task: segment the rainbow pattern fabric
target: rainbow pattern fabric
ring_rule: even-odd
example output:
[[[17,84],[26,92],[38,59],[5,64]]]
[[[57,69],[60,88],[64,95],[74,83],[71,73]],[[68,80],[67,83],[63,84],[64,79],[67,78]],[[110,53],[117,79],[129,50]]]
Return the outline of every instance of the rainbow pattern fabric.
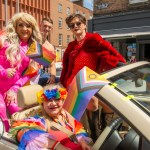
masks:
[[[106,75],[107,74],[101,75],[100,75],[95,72],[87,67],[83,67],[74,78],[70,85],[68,90],[68,94],[64,104],[64,108],[79,121],[83,114],[86,108],[88,103],[93,95],[101,88],[105,85],[109,83],[109,81],[105,79]]]
[[[45,130],[45,122],[44,118],[40,118],[38,115],[36,116],[21,120],[18,120],[13,123],[9,132],[13,136],[15,137],[17,133],[19,130],[24,128],[33,129]]]
[[[42,45],[36,42],[33,42],[30,46],[27,52],[27,56],[28,56],[40,64],[47,67],[48,65],[49,67],[49,64],[53,62],[53,61],[56,57],[56,56],[49,48],[47,43],[46,45],[44,44]]]

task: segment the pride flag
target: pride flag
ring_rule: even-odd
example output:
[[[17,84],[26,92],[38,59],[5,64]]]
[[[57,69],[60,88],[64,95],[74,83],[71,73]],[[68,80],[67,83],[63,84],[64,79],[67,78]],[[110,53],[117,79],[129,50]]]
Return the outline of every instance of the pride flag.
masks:
[[[68,94],[63,107],[72,115],[79,121],[83,114],[92,96],[101,88],[105,85],[109,83],[109,81],[105,79],[106,74],[102,75],[100,75],[95,72],[87,67],[84,67],[84,68],[80,70],[76,76],[74,78],[70,85],[68,90]]]
[[[49,64],[53,62],[53,61],[56,57],[56,55],[51,51],[49,46],[50,45],[51,44],[47,41],[49,44],[48,46],[48,44],[45,44],[45,43],[42,45],[36,42],[33,42],[30,46],[27,52],[27,56],[28,56],[40,64],[46,67],[50,65]]]

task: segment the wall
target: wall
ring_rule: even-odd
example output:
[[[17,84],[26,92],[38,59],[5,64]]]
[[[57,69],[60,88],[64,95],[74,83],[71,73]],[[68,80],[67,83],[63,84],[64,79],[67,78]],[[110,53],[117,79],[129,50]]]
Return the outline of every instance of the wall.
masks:
[[[67,26],[65,20],[67,16],[68,16],[66,10],[67,12],[67,7],[71,8],[70,9],[70,14],[75,13],[76,13],[77,8],[81,14],[85,14],[86,19],[88,20],[91,17],[89,16],[93,16],[93,12],[90,10],[86,8],[80,6],[71,2],[68,0],[51,0],[50,9],[50,16],[52,19],[54,23],[53,26],[53,30],[51,31],[50,38],[50,42],[55,46],[56,50],[57,56],[56,60],[61,62],[63,54],[68,44],[67,41],[67,35],[70,35],[70,41],[74,40],[73,39],[73,35],[69,28]],[[63,35],[63,40],[62,45],[59,45],[58,40],[58,35],[61,34]],[[58,19],[61,18],[62,18],[62,28],[59,28],[58,25]],[[62,12],[58,12],[58,5],[61,4],[62,4]]]
[[[39,0],[0,0],[0,8],[3,8],[1,9],[0,10],[0,30],[4,28],[7,22],[15,13],[20,12],[26,12],[32,15],[36,18],[38,23],[40,23],[40,22],[42,18],[42,17],[46,16],[50,16],[50,1],[48,0],[41,0],[43,1]],[[4,3],[7,2],[7,4]],[[19,1],[19,5],[18,3]],[[19,10],[18,8],[19,6]]]
[[[67,28],[67,26],[65,22],[65,18],[67,17],[67,13],[66,12],[68,6],[70,8],[70,12],[73,12],[73,7],[72,3],[66,0],[52,0],[51,3],[51,8],[50,6],[51,13],[50,17],[51,17],[54,23],[53,26],[53,30],[51,32],[51,36],[50,38],[51,44],[52,42],[55,47],[63,48],[67,47],[67,35],[70,35],[71,39],[70,38],[71,42],[73,40],[72,35],[72,33]],[[61,34],[63,35],[63,41],[61,46],[59,45],[58,40],[58,35]],[[59,28],[58,26],[58,22],[59,18],[62,18],[62,28]],[[62,12],[58,12],[58,5],[61,4],[62,4]]]
[[[94,3],[94,13],[93,11],[94,16],[105,15],[112,15],[114,13],[126,12],[139,10],[143,10],[150,9],[150,0],[145,1],[147,2],[142,2],[131,4],[128,2],[132,0],[129,0],[104,0],[98,1],[100,0],[95,0]]]

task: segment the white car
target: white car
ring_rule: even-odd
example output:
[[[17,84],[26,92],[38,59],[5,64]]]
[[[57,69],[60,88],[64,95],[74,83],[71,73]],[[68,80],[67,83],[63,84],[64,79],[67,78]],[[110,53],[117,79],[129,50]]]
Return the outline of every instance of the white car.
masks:
[[[142,62],[138,62],[120,67],[109,71],[103,74],[107,74],[106,79],[110,81],[110,83],[102,87],[96,94],[96,96],[109,106],[118,116],[110,125],[105,128],[94,145],[92,150],[146,150],[150,150],[150,63],[143,61]],[[17,145],[12,139],[7,137],[5,132],[4,136],[3,133],[0,140],[0,149],[16,149]],[[123,129],[125,124],[126,129]]]

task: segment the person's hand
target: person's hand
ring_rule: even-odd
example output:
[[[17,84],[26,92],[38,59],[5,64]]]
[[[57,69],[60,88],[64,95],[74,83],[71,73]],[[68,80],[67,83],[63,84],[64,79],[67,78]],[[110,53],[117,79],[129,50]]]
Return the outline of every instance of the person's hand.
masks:
[[[54,84],[55,82],[55,75],[51,75],[47,82],[49,84]]]
[[[6,105],[8,106],[12,103],[17,103],[17,97],[16,93],[10,90],[8,91],[7,91],[5,99]]]
[[[29,67],[30,65],[33,69],[34,67],[34,70],[39,70],[41,66],[39,65],[40,64],[35,61],[31,59],[30,58]]]
[[[8,78],[12,78],[15,74],[16,73],[16,69],[14,68],[8,68],[7,70],[6,68],[6,73]]]

